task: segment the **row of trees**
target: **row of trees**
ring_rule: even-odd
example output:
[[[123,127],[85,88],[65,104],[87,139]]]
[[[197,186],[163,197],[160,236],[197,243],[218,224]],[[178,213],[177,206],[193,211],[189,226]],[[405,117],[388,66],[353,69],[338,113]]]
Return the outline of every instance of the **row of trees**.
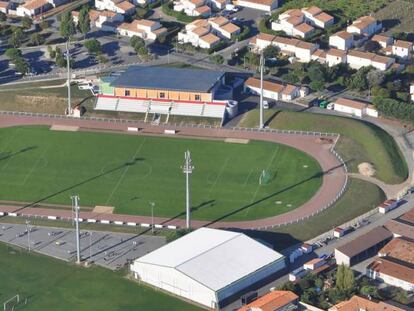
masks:
[[[6,50],[5,54],[14,65],[17,72],[19,72],[22,74],[27,74],[28,70],[29,70],[29,66],[26,60],[23,58],[21,50],[20,50],[16,48],[10,48]]]

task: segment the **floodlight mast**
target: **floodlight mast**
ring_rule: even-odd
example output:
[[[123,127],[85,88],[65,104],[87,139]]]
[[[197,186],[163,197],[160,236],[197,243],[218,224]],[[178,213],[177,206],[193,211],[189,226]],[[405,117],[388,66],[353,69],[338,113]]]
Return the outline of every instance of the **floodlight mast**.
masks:
[[[259,128],[262,129],[264,128],[263,103],[263,71],[264,63],[263,50],[260,55],[260,104],[259,102],[260,108],[260,113],[259,111],[260,117]]]
[[[72,202],[72,207],[74,211],[75,215],[76,233],[76,238],[77,258],[76,263],[79,264],[81,263],[80,254],[80,241],[79,222],[79,196],[77,195],[73,196],[71,196]]]
[[[68,103],[67,114],[70,115],[72,114],[71,99],[70,79],[70,63],[69,44],[69,37],[66,42],[66,53],[67,71],[67,85]]]
[[[183,166],[182,167],[183,172],[186,176],[186,227],[188,230],[191,226],[191,222],[190,215],[191,211],[190,194],[190,181],[189,183],[190,173],[191,175],[194,168],[192,164],[191,155],[189,150],[187,150],[184,155],[185,155],[185,161]]]

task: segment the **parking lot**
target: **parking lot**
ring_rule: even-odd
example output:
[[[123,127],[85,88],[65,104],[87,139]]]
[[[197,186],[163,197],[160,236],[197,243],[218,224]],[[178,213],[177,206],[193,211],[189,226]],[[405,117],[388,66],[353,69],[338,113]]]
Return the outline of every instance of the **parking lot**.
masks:
[[[150,252],[164,245],[165,241],[165,237],[160,237],[145,235],[138,235],[119,233],[92,231],[81,231],[80,245],[81,251],[81,260],[91,262],[101,266],[112,270],[119,269],[129,262]],[[76,261],[76,240],[75,231],[67,229],[57,228],[28,226],[30,232],[28,233],[26,225],[10,224],[6,224],[0,223],[0,241],[18,246],[27,249],[30,244],[30,250],[66,261]]]

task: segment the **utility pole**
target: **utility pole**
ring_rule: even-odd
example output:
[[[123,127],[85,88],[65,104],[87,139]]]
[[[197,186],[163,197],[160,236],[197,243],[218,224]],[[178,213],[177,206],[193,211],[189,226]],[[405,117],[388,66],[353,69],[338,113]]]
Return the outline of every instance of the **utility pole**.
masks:
[[[263,70],[264,64],[263,53],[263,49],[260,55],[260,108],[260,117],[259,128],[262,129],[264,128],[264,123],[263,118],[264,120],[263,113]]]
[[[67,87],[68,101],[68,105],[67,112],[68,110],[68,115],[72,115],[71,98],[70,79],[70,64],[69,45],[69,37],[66,42],[66,53],[67,71]]]
[[[154,208],[155,204],[154,202],[150,202],[151,212],[151,229],[153,235],[154,233]]]
[[[30,226],[30,222],[27,218],[26,223],[26,228],[28,240],[28,252],[32,251],[31,250],[30,241],[30,229],[29,224]]]
[[[182,167],[183,172],[186,176],[186,227],[188,230],[191,226],[190,214],[191,210],[190,195],[190,185],[189,181],[190,175],[191,174],[194,167],[192,164],[191,155],[189,150],[188,149],[185,153],[185,161],[183,166]]]
[[[72,202],[72,207],[74,211],[75,215],[76,233],[76,242],[77,254],[77,258],[76,263],[79,264],[80,264],[81,260],[80,259],[80,241],[79,222],[79,198],[76,194],[75,196],[71,196]]]

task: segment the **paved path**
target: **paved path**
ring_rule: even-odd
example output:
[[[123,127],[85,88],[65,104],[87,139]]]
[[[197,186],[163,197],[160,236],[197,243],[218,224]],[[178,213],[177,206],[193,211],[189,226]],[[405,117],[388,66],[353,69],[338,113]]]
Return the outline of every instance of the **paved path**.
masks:
[[[188,136],[223,139],[228,138],[251,139],[267,141],[284,144],[295,148],[307,153],[318,160],[324,174],[321,188],[317,192],[311,199],[300,207],[294,210],[281,215],[253,221],[227,222],[226,218],[230,215],[225,215],[213,221],[193,221],[191,226],[196,227],[207,226],[225,228],[263,229],[297,221],[311,216],[320,211],[334,201],[346,181],[346,173],[341,163],[330,151],[331,145],[317,143],[317,136],[250,131],[246,131],[218,128],[206,128],[176,127],[178,137]],[[73,119],[55,119],[44,117],[28,117],[22,116],[0,115],[0,127],[5,127],[21,125],[64,125],[79,126],[80,130],[99,131],[109,131],[132,135],[164,135],[164,129],[174,129],[170,126],[152,126],[146,123],[138,122],[134,124],[129,124]],[[18,209],[23,216],[35,215],[44,216],[50,215],[65,218],[73,217],[70,211],[46,209],[41,209],[33,206],[43,201],[39,201],[19,208],[15,206],[1,206],[0,211],[7,212]],[[151,217],[113,214],[102,214],[83,212],[80,216],[85,219],[90,219],[141,223],[151,224]],[[182,227],[186,224],[183,219],[173,218],[160,218],[156,217],[154,223],[158,224]],[[140,129],[138,133],[127,132],[127,127],[135,126]],[[266,197],[260,200],[270,199]],[[246,205],[242,209],[250,207]]]

